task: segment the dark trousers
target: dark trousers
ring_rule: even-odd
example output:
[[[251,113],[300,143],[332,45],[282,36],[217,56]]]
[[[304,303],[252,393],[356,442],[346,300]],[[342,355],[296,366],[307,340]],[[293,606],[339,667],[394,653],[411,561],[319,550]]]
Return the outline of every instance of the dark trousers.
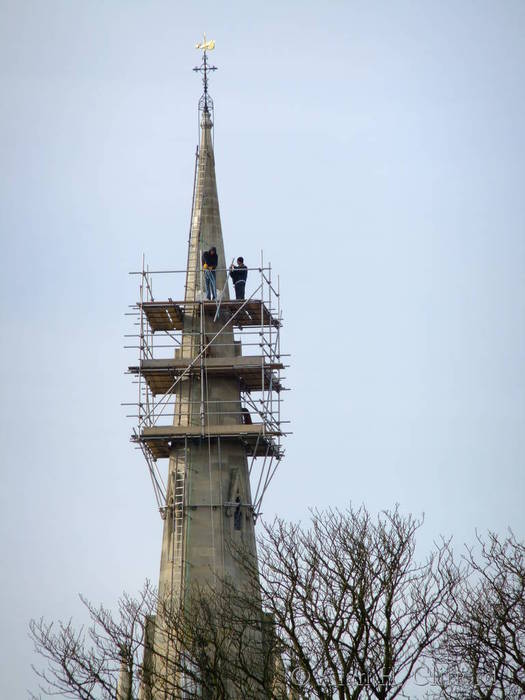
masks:
[[[244,281],[239,281],[234,284],[234,285],[236,297],[237,300],[244,300],[245,298],[245,290],[246,282]]]

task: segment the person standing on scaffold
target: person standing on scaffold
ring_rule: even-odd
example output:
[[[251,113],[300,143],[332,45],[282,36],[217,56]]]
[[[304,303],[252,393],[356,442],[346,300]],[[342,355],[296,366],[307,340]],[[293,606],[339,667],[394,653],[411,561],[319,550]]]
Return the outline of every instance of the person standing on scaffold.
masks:
[[[216,300],[217,295],[216,292],[216,270],[218,263],[218,257],[216,248],[212,246],[209,250],[204,252],[202,256],[202,264],[205,276],[206,294],[207,300]]]
[[[234,285],[236,300],[245,300],[245,287],[248,273],[248,269],[244,263],[243,257],[238,257],[236,267],[232,264],[230,267],[229,273]]]

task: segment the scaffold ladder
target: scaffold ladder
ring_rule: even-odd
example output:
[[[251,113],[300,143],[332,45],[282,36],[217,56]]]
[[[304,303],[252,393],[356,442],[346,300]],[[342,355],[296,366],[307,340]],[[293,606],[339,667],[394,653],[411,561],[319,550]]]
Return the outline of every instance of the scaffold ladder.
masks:
[[[185,492],[185,482],[184,469],[180,469],[179,464],[173,473],[173,512],[174,542],[174,560],[178,559],[181,549],[183,529]]]
[[[172,585],[174,588],[182,585],[182,573],[184,561],[184,528],[185,506],[186,495],[185,495],[187,443],[186,443],[184,461],[182,465],[179,457],[172,473],[172,500],[171,504],[172,510],[171,514],[172,522],[172,548],[170,554],[172,573]]]

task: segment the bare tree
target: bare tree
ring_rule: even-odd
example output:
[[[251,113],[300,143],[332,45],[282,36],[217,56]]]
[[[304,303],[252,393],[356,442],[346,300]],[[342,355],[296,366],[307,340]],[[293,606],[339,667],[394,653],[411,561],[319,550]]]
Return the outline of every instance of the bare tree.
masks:
[[[525,698],[525,544],[517,540],[511,531],[505,539],[490,531],[486,538],[477,535],[479,553],[473,548],[467,548],[468,577],[464,578],[457,592],[458,608],[453,624],[449,628],[435,656],[436,664],[436,676],[444,698],[448,700]]]
[[[147,583],[137,599],[125,594],[119,600],[117,613],[113,613],[103,606],[96,608],[81,595],[81,599],[89,614],[91,625],[87,628],[76,629],[71,620],[67,622],[58,621],[49,623],[42,619],[30,622],[30,634],[35,646],[35,651],[47,661],[47,668],[40,670],[33,666],[34,671],[41,681],[40,691],[47,695],[56,695],[83,700],[107,700],[116,698],[120,675],[123,667],[136,679],[140,668],[143,651],[147,616],[152,610],[153,588]],[[32,698],[38,697],[31,693]]]
[[[272,616],[284,656],[292,667],[292,677],[297,680],[297,691],[319,698],[374,698],[385,700],[398,697],[411,677],[417,663],[442,636],[452,616],[452,594],[460,576],[447,543],[442,541],[422,564],[415,562],[415,535],[422,522],[402,515],[396,509],[373,519],[365,509],[341,511],[313,512],[311,527],[307,528],[277,520],[270,526],[266,526],[259,542],[260,585],[264,607]]]
[[[239,548],[234,553],[250,584],[240,589],[226,578],[213,587],[195,587],[186,592],[184,607],[173,611],[170,601],[162,601],[148,585],[137,600],[124,596],[116,620],[103,608],[95,608],[85,601],[93,623],[87,631],[75,632],[71,624],[31,623],[31,632],[37,651],[47,659],[48,669],[39,672],[44,693],[62,692],[68,697],[92,700],[172,697],[220,699],[257,698],[276,700],[300,697],[391,700],[401,694],[420,659],[438,643],[453,615],[453,593],[460,575],[446,541],[439,542],[424,563],[415,562],[415,536],[422,521],[400,515],[397,509],[373,519],[364,508],[358,510],[313,512],[309,527],[278,520],[264,526],[259,540],[258,563]],[[160,630],[165,630],[165,643],[158,644]],[[151,632],[154,615],[156,632],[155,644]]]

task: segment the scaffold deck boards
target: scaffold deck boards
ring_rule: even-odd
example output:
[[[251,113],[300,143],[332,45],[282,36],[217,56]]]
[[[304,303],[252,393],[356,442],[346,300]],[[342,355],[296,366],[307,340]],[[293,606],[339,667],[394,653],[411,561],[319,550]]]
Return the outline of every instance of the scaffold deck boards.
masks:
[[[150,301],[136,304],[138,309],[143,308],[152,332],[183,330],[185,314],[199,313],[201,306],[207,315],[214,317],[217,309],[216,301],[197,302],[175,301]],[[219,317],[224,323],[233,318],[232,323],[235,327],[270,325],[276,328],[280,326],[279,320],[271,313],[266,304],[258,300],[221,301]]]
[[[280,370],[284,368],[283,363],[264,361],[267,359],[260,356],[246,356],[242,357],[206,357],[203,362],[203,367],[208,375],[216,377],[235,378],[240,382],[242,390],[249,392],[273,390],[280,393],[282,387],[275,370]],[[185,373],[192,376],[201,373],[201,363],[190,366],[188,360],[184,358],[167,359],[148,359],[142,360],[139,366],[129,366],[129,372],[136,375],[141,374],[146,381],[151,391],[154,395],[170,393],[175,390],[174,385],[175,380]]]
[[[245,445],[248,455],[256,456],[278,456],[278,448],[273,439],[281,436],[280,431],[274,431],[264,430],[263,424],[231,424],[229,425],[191,426],[153,426],[143,428],[140,435],[133,439],[146,445],[155,459],[168,458],[171,447],[179,444],[182,448],[188,439],[193,442],[210,438],[237,438]]]

